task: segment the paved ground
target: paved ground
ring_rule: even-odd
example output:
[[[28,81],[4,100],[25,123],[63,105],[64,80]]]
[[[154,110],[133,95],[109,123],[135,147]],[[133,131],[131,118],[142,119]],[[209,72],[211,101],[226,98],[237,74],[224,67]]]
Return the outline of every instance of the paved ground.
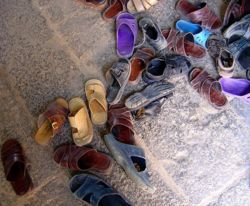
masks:
[[[22,197],[16,197],[9,184],[4,178],[2,164],[0,168],[0,206],[70,206],[85,205],[71,195],[68,188],[69,173],[55,164],[52,160],[53,147],[63,142],[71,141],[69,125],[65,126],[61,134],[56,136],[52,144],[46,147],[42,147],[36,144],[33,139],[36,128],[35,124],[38,116],[55,97],[62,96],[68,99],[74,96],[83,95],[83,82],[92,77],[98,78],[104,81],[103,73],[108,66],[117,59],[115,54],[114,27],[114,22],[106,22],[101,19],[99,12],[86,9],[73,0],[0,0],[0,115],[0,131],[1,145],[7,138],[16,138],[23,144],[31,165],[30,172],[34,182],[35,188],[32,192]],[[125,195],[137,206],[189,206],[193,205],[202,206],[250,206],[249,176],[250,168],[250,154],[249,107],[235,100],[231,101],[229,106],[224,111],[214,111],[190,88],[184,77],[170,80],[176,85],[175,95],[165,102],[162,113],[158,116],[135,123],[138,144],[145,149],[149,164],[151,182],[157,189],[154,194],[147,194],[130,181],[120,167],[116,165],[111,175],[103,178]],[[159,4],[149,11],[160,23],[161,27],[170,27],[178,16],[174,11],[175,0],[160,0]],[[107,151],[100,134],[100,129],[96,129],[93,145],[100,150]],[[213,66],[209,57],[192,63],[197,66],[202,66],[211,71]],[[210,0],[209,4],[218,13],[224,10],[225,6],[222,1]]]

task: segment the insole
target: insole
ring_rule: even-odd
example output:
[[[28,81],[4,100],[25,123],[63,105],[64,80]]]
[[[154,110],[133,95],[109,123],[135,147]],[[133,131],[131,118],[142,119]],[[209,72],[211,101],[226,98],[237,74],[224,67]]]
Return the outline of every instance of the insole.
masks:
[[[131,68],[131,74],[129,79],[130,81],[134,81],[142,70],[146,67],[145,63],[142,60],[138,59],[134,59],[132,62],[131,66],[132,70]]]
[[[84,169],[89,169],[91,166],[96,164],[98,156],[97,157],[96,152],[92,151],[94,152],[91,151],[89,152],[88,152],[78,160],[78,165],[81,169],[86,170]]]
[[[134,137],[133,139],[134,135],[133,132],[127,127],[122,125],[118,125],[114,127],[113,126],[112,132],[118,141],[122,142],[123,143],[133,145],[134,143]]]
[[[107,98],[109,101],[113,101],[116,97],[120,89],[120,86],[117,80],[115,78],[108,90],[108,93]]]
[[[145,28],[147,36],[149,36],[151,39],[156,40],[158,36],[158,34],[155,28],[151,26],[147,25]]]
[[[148,70],[151,74],[156,76],[160,76],[164,74],[164,72],[166,65],[165,61],[158,60],[156,61],[151,61],[150,68],[149,66]]]
[[[124,201],[119,195],[108,195],[110,196],[106,196],[102,198],[99,204],[99,206],[129,206],[129,204]]]
[[[193,23],[188,23],[181,21],[179,23],[178,21],[178,26],[182,31],[183,32],[187,33],[190,32],[195,35],[196,34],[200,33],[202,30],[202,29],[199,25],[191,24]]]
[[[124,24],[122,24],[119,29],[118,32],[118,37],[117,42],[118,52],[122,55],[126,55],[130,54],[133,50],[134,42],[134,37],[133,33],[128,25]]]
[[[24,175],[25,168],[23,163],[19,162],[15,162],[11,168],[11,169],[7,177],[8,180],[10,181],[14,181],[23,177]]]
[[[237,95],[241,96],[246,94],[249,93],[250,93],[250,84],[246,82],[237,82],[237,84],[233,83],[229,81],[224,81],[223,84],[223,88],[226,92]]]
[[[96,100],[93,100],[91,103],[90,108],[91,106],[92,116],[97,122],[101,122],[105,120],[106,118],[105,113],[106,115],[106,113],[104,109],[100,103]]]

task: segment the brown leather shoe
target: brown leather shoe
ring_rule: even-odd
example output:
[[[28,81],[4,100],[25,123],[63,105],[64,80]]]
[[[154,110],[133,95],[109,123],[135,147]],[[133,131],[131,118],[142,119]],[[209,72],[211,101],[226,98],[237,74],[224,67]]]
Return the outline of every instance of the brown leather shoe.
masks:
[[[67,144],[61,146],[55,150],[54,155],[54,160],[63,167],[71,169],[77,171],[84,171],[100,173],[104,174],[108,174],[111,172],[113,165],[113,160],[107,155],[94,149],[86,147],[79,147],[75,145]]]
[[[29,191],[31,189],[32,189],[33,185],[32,181],[27,169],[26,159],[22,148],[18,141],[17,141],[13,139],[8,139],[10,140],[5,141],[1,149],[1,157],[4,169],[5,175],[7,180],[10,181],[12,186],[14,190],[17,195],[23,195]]]

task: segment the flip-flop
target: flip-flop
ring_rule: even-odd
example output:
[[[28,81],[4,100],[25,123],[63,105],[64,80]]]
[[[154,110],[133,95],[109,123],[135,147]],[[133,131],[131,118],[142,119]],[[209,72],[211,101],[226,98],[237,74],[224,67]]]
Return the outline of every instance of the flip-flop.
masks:
[[[250,5],[248,0],[231,0],[227,8],[224,16],[223,27],[224,28],[225,28],[231,25],[235,22],[241,19],[245,15],[250,13]]]
[[[250,104],[250,81],[245,79],[224,78],[222,78],[218,81],[220,81],[223,93],[224,93],[231,96],[236,97],[240,99],[241,99],[249,104]]]
[[[91,204],[91,206],[113,206],[111,205],[120,206],[132,206],[132,204],[122,195],[105,182],[99,178],[95,176],[88,174],[80,174],[72,177],[69,183],[69,187],[71,192],[73,193],[76,198],[84,202]]]
[[[145,155],[143,149],[140,148],[136,146],[122,143],[116,140],[113,134],[108,134],[104,136],[104,138],[105,142],[110,151],[117,162],[118,164],[122,166],[128,176],[137,184],[143,189],[151,193],[152,193],[156,190],[155,189],[151,184],[149,181],[149,177],[146,166],[146,162]]]
[[[70,113],[68,117],[72,130],[72,134],[74,142],[77,146],[82,146],[88,144],[92,141],[93,137],[93,129],[92,124],[90,120],[87,108],[82,98],[78,97],[74,97],[76,98],[72,98],[69,102],[69,107]]]
[[[143,71],[146,67],[149,61],[153,58],[155,54],[154,50],[153,50],[149,48],[142,48],[137,50],[130,60],[131,66],[131,73],[129,79],[129,83],[134,85],[139,83],[139,82],[141,79],[141,75]]]
[[[58,147],[54,152],[54,161],[64,168],[70,169],[76,171],[90,172],[94,172],[99,174],[103,174],[107,175],[111,173],[114,163],[111,157],[105,154],[106,153],[99,152],[95,149],[82,146],[81,147],[71,144],[66,144]]]
[[[127,98],[125,102],[125,106],[129,109],[133,111],[133,110],[137,110],[147,105],[156,100],[169,95],[173,95],[172,94],[174,90],[174,85],[170,83],[166,82],[155,82],[145,87],[141,92],[137,92]]]
[[[112,133],[118,141],[123,142],[121,143],[129,144],[133,145],[135,142],[134,134],[135,134],[132,122],[131,114],[129,110],[123,105],[125,104],[118,104],[110,106],[108,114],[108,121],[110,129],[110,133]]]
[[[165,38],[167,42],[167,47],[166,49],[174,52],[177,54],[183,55],[184,56],[188,56],[196,58],[201,58],[205,56],[206,52],[206,50],[200,46],[194,43],[194,37],[192,33],[180,33],[180,32],[176,30],[171,28],[172,29],[168,29],[162,30],[162,33]]]
[[[122,12],[126,11],[126,7],[128,0],[109,0],[109,4],[107,8],[104,11],[102,15],[105,20],[109,20],[114,18],[121,12]]]
[[[37,125],[38,125],[38,129],[35,135],[35,140],[38,144],[42,145],[46,145],[49,144],[50,140],[58,133],[65,122],[67,118],[68,112],[68,104],[66,100],[62,98],[58,98],[53,102],[46,108],[45,112],[39,115]]]
[[[194,23],[201,24],[201,26],[206,28],[209,29],[217,29],[221,27],[222,26],[222,22],[208,6],[207,3],[203,2],[197,5],[195,5],[186,0],[180,0],[176,5],[176,9],[181,15],[182,16]]]
[[[224,107],[227,103],[228,102],[226,96],[223,94],[220,83],[214,79],[204,70],[200,68],[195,68],[190,72],[189,77],[189,81],[192,87],[205,99],[214,107],[219,109]]]
[[[100,80],[94,79],[90,80],[88,80],[85,84],[85,92],[88,102],[89,110],[90,108],[91,118],[92,122],[97,125],[102,125],[106,123],[107,121],[107,105],[106,94],[106,90],[103,84]]]
[[[232,54],[227,49],[223,48],[220,51],[219,57],[217,59],[217,66],[219,75],[223,77],[232,77],[234,73],[235,60]]]
[[[138,30],[137,21],[133,15],[129,13],[125,12],[119,14],[116,19],[116,32],[117,48],[117,52],[118,56],[124,58],[128,58],[132,56],[133,55],[134,47],[134,46],[136,42]]]
[[[212,33],[208,30],[202,27],[198,24],[196,24],[183,20],[178,20],[176,23],[176,28],[180,31],[186,33],[192,33],[194,37],[194,42],[199,45],[203,47],[203,48],[207,48],[207,41],[211,35]]]
[[[120,100],[122,96],[129,79],[131,68],[130,70],[130,65],[129,61],[124,59],[120,59],[119,62],[114,63],[111,68],[107,71],[106,75],[106,79],[109,85],[107,95],[107,100],[110,105],[117,104]]]

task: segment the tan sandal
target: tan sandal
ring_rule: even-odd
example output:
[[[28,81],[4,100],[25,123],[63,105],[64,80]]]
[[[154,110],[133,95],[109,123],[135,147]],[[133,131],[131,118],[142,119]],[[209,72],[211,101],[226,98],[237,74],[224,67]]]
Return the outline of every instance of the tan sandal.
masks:
[[[94,79],[87,81],[85,85],[85,91],[88,102],[88,104],[91,114],[91,119],[94,124],[99,125],[105,124],[107,121],[107,105],[106,94],[106,90],[103,84],[100,80]]]
[[[142,12],[143,11],[150,9],[150,8],[158,3],[158,0],[129,0],[127,4],[127,8],[130,13]]]
[[[65,122],[68,114],[68,104],[66,100],[62,98],[58,98],[47,107],[44,113],[40,114],[38,118],[38,129],[35,135],[35,141],[39,144],[43,145],[47,145],[50,141],[59,131]]]
[[[72,134],[74,142],[77,146],[82,146],[88,144],[92,141],[93,137],[93,129],[88,112],[87,107],[83,100],[79,97],[74,97],[76,98],[71,99],[69,103],[69,107],[70,113],[68,117],[70,124],[72,128]]]

